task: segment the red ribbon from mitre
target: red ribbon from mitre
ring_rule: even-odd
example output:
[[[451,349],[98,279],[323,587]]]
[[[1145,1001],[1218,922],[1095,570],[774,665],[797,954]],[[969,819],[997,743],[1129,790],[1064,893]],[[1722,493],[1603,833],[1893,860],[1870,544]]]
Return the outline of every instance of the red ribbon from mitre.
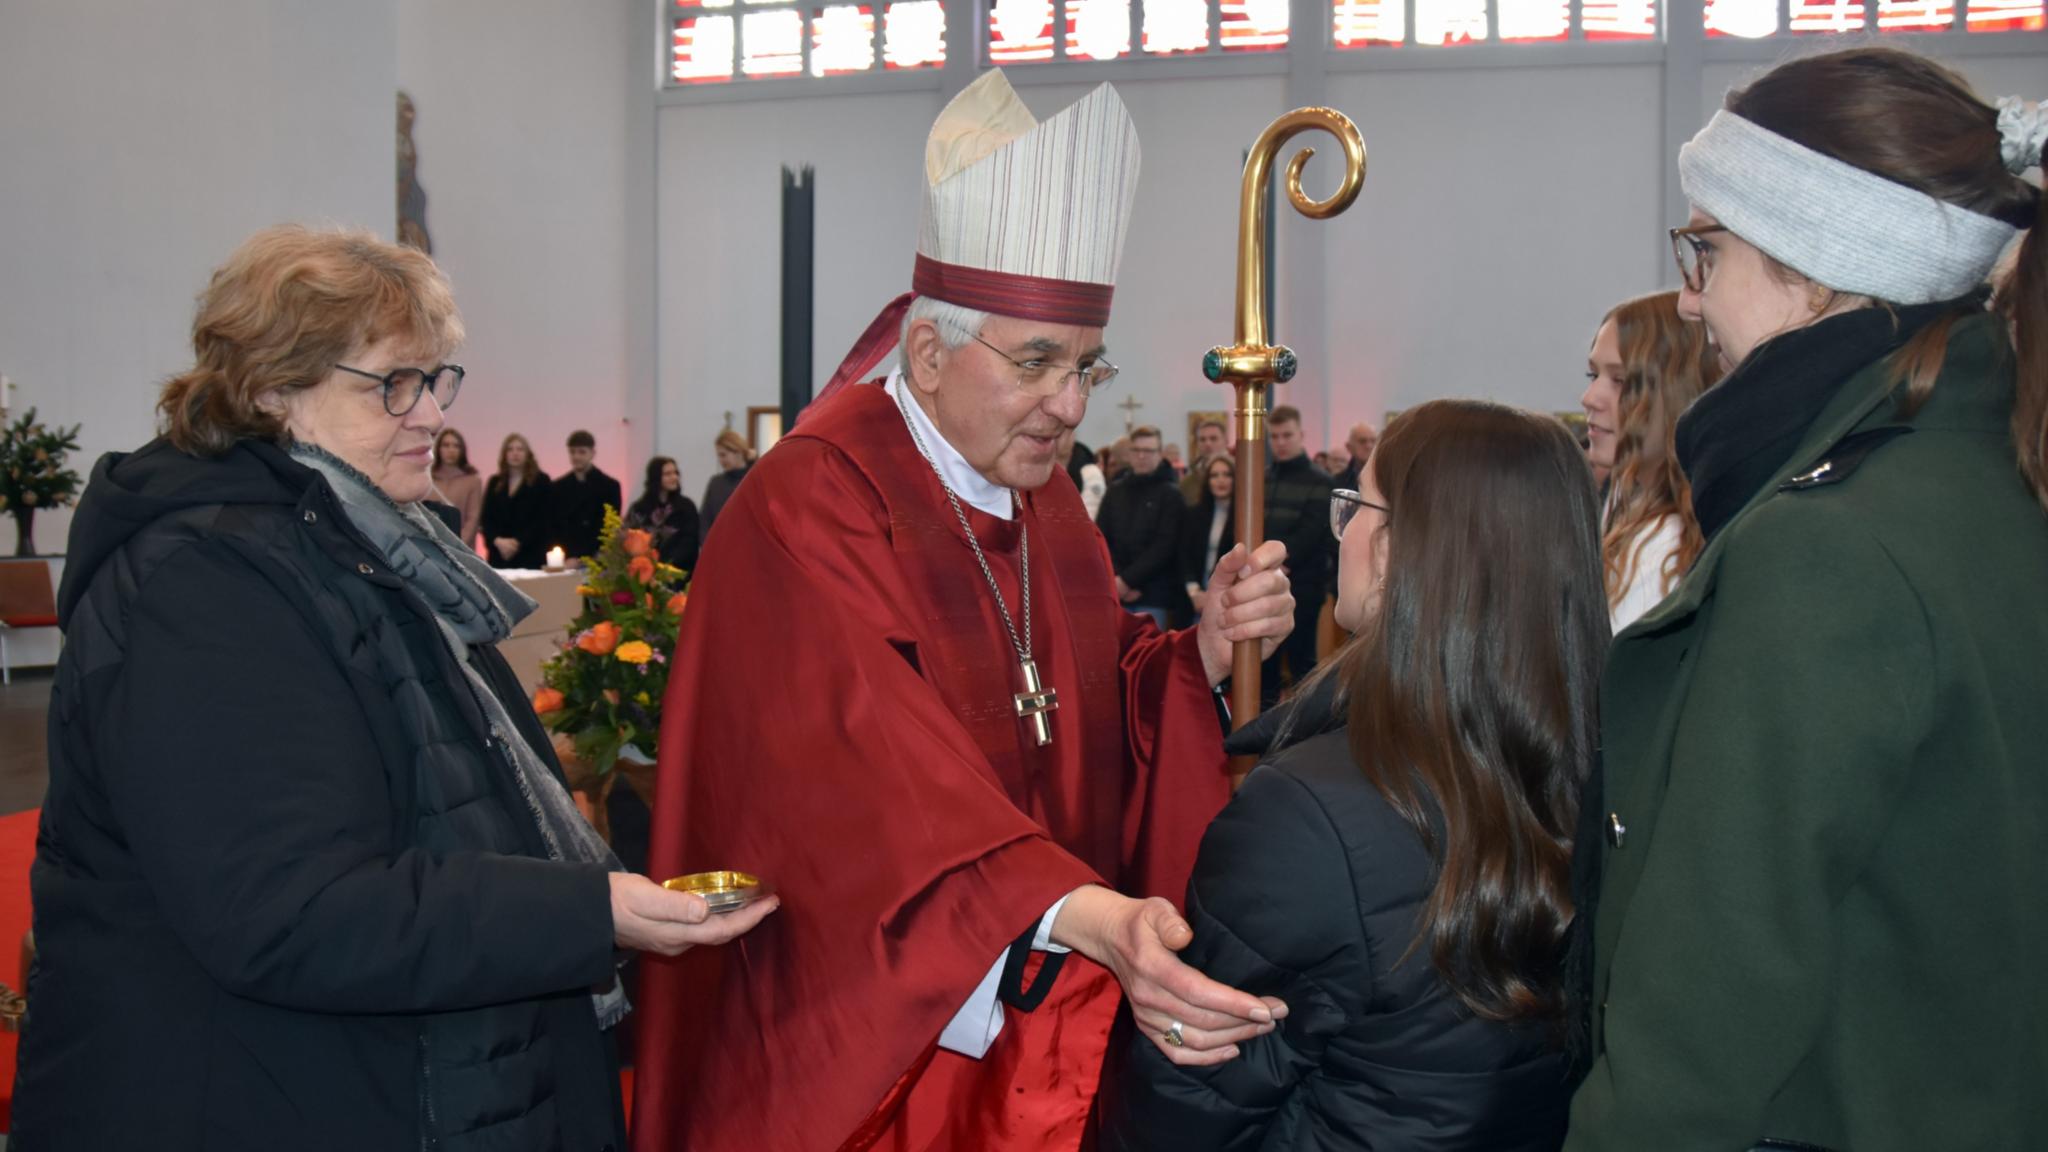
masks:
[[[1108,325],[1114,286],[983,270],[945,263],[917,255],[912,278],[913,291],[896,297],[866,328],[814,402],[823,402],[847,385],[862,382],[900,340],[902,323],[915,297],[926,296],[977,311],[1058,324],[1100,328]]]

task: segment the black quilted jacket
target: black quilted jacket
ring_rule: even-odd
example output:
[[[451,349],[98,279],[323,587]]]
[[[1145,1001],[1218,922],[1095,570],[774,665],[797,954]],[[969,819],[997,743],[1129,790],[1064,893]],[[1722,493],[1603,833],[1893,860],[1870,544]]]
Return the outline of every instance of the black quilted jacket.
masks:
[[[1407,954],[1434,876],[1422,842],[1352,761],[1344,727],[1325,724],[1268,755],[1205,834],[1186,902],[1195,939],[1182,958],[1222,983],[1287,1002],[1290,1012],[1277,1031],[1241,1045],[1241,1057],[1210,1069],[1183,1069],[1166,1061],[1150,1038],[1132,1035],[1112,1058],[1112,1079],[1104,1097],[1105,1152],[1240,1150],[1319,1152],[1555,1152],[1563,1141],[1569,1097],[1563,1057],[1541,1028],[1502,1025],[1474,1018],[1447,990],[1429,962],[1427,946]],[[1233,753],[1260,752],[1281,716],[1276,712],[1232,738]]]
[[[32,874],[38,956],[19,1059],[12,1148],[47,1150],[557,1150],[591,1152],[621,1145],[616,1079],[588,992],[613,976],[608,881],[600,868],[547,861],[536,825],[423,605],[346,523],[326,482],[271,445],[244,443],[219,460],[195,460],[160,442],[100,461],[75,519],[59,608],[68,639],[51,697],[49,786]],[[547,743],[497,652],[480,648],[475,659],[518,717],[516,739]]]

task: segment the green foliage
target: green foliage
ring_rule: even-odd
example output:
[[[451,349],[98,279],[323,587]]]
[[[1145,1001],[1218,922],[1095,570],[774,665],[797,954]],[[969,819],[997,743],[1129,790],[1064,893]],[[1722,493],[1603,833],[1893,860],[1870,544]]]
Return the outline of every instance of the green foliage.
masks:
[[[617,509],[606,507],[601,550],[586,561],[586,576],[578,590],[583,604],[557,654],[543,666],[543,685],[533,701],[545,726],[572,739],[576,756],[600,776],[611,771],[623,748],[633,745],[650,752],[655,748],[662,704],[686,595],[688,573],[659,561],[649,532],[623,528]]]
[[[77,451],[80,426],[49,428],[38,422],[33,408],[11,424],[0,426],[0,512],[61,507],[74,502],[82,482],[78,474],[64,466],[69,453]]]

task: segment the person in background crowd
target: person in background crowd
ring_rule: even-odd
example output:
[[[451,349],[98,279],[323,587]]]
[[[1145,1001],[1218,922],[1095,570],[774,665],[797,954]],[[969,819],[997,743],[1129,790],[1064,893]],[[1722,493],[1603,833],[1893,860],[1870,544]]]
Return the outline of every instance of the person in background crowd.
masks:
[[[1187,504],[1191,507],[1201,503],[1208,488],[1208,464],[1215,458],[1228,456],[1230,452],[1226,428],[1221,420],[1205,419],[1194,430],[1195,452],[1193,463],[1180,483],[1180,489]]]
[[[456,532],[465,547],[474,548],[480,523],[483,494],[483,478],[468,459],[466,441],[460,432],[451,428],[443,428],[435,443],[435,463],[432,475],[433,483],[443,502],[457,509],[460,518]]]
[[[744,438],[730,428],[725,428],[715,437],[714,446],[719,472],[708,480],[701,504],[701,543],[706,540],[717,516],[752,465],[753,455]]]
[[[624,526],[650,532],[657,552],[662,561],[686,571],[694,570],[701,543],[698,507],[683,494],[680,467],[672,457],[655,456],[648,463],[643,492],[624,516]]]
[[[1328,451],[1322,450],[1314,453],[1311,458],[1311,462],[1319,470],[1323,471],[1327,474],[1331,474],[1330,463],[1330,455]]]
[[[1111,445],[1101,451],[1100,465],[1103,469],[1106,482],[1112,484],[1129,469],[1129,436],[1118,437]]]
[[[538,465],[527,439],[515,432],[502,441],[497,470],[486,486],[479,526],[491,566],[504,569],[542,569],[550,533],[548,513],[550,480]]]
[[[1185,467],[1180,448],[1178,444],[1173,442],[1162,442],[1162,455],[1163,463],[1171,478],[1177,482],[1182,478]]]
[[[571,463],[570,470],[554,480],[551,490],[554,541],[571,559],[592,556],[600,547],[605,508],[623,511],[623,495],[620,483],[595,466],[595,439],[587,430],[575,430],[567,439],[566,445]]]
[[[1290,702],[1234,735],[1229,750],[1265,757],[1204,837],[1184,905],[1195,937],[1183,956],[1212,978],[1286,1001],[1291,1012],[1274,1032],[1239,1043],[1240,1057],[1208,1068],[1170,1065],[1144,1035],[1126,1041],[1119,1086],[1104,1098],[1105,1151],[1258,1149],[1264,1152],[1555,1152],[1563,1138],[1571,1088],[1562,1041],[1567,1005],[1560,964],[1571,919],[1572,830],[1596,748],[1599,675],[1609,636],[1598,559],[1598,511],[1582,454],[1558,420],[1479,401],[1434,401],[1400,415],[1364,474],[1362,492],[1339,492],[1323,527],[1341,539],[1336,618],[1353,636]]]
[[[1348,464],[1335,478],[1335,487],[1356,491],[1359,487],[1363,470],[1377,444],[1379,433],[1371,422],[1362,421],[1353,425],[1349,431],[1345,447],[1348,455]]]
[[[1161,437],[1158,429],[1143,425],[1128,435],[1130,470],[1111,483],[1096,520],[1108,545],[1119,601],[1130,611],[1152,617],[1162,628],[1166,628],[1180,593],[1179,558],[1181,519],[1185,508],[1172,473],[1163,463]]]
[[[1676,441],[1706,548],[1671,596],[1613,643],[1603,694],[1605,786],[1589,788],[1575,896],[1594,933],[1584,1041],[1594,1059],[1573,1104],[1569,1152],[1701,1152],[1768,1147],[1890,1152],[2039,1150],[2048,1131],[2048,945],[2048,707],[2048,460],[2048,199],[2022,173],[2039,165],[2048,115],[2016,97],[1988,105],[1955,72],[1907,51],[1869,46],[1792,59],[1738,90],[1678,155],[1691,219],[1672,233],[1684,317],[1703,321],[1729,374],[1680,417]],[[1987,309],[1985,283],[2005,250],[2019,250]]]
[[[1107,487],[1101,468],[1095,461],[1095,452],[1075,439],[1076,431],[1070,428],[1062,433],[1059,439],[1059,451],[1067,460],[1067,471],[1079,491],[1084,509],[1092,522],[1097,518]]]
[[[1226,454],[1208,458],[1202,500],[1183,517],[1180,547],[1180,572],[1186,594],[1196,619],[1205,610],[1208,574],[1213,572],[1217,559],[1228,553],[1236,541],[1235,463]]]
[[[1678,416],[1721,377],[1717,357],[1702,325],[1679,317],[1677,292],[1662,292],[1619,304],[1603,319],[1589,352],[1587,375],[1590,383],[1580,402],[1587,415],[1588,463],[1611,471],[1603,514],[1603,564],[1613,629],[1619,632],[1665,598],[1700,554],[1703,542],[1674,445]]]
[[[1333,447],[1325,454],[1327,465],[1325,470],[1332,476],[1334,482],[1337,477],[1352,471],[1350,458],[1347,448],[1341,444]]]
[[[60,610],[68,636],[52,689],[49,781],[31,877],[38,949],[29,984],[35,1019],[21,1034],[10,1141],[17,1147],[180,1152],[427,1148],[537,1151],[623,1147],[618,1061],[609,1031],[627,1009],[615,973],[619,949],[673,953],[739,936],[773,908],[714,918],[702,900],[623,871],[572,803],[548,738],[498,645],[535,606],[426,511],[437,432],[465,377],[451,358],[464,333],[446,280],[425,254],[363,233],[279,227],[252,236],[212,275],[193,325],[194,364],[161,389],[161,436],[135,452],[102,457],[73,519]]]
[[[1268,539],[1281,540],[1287,545],[1287,567],[1295,600],[1296,628],[1264,664],[1261,690],[1268,704],[1276,701],[1285,686],[1308,676],[1317,662],[1318,621],[1329,586],[1332,547],[1327,525],[1333,484],[1330,476],[1316,467],[1306,451],[1300,412],[1290,405],[1275,407],[1268,418],[1270,457],[1266,489],[1265,533]]]

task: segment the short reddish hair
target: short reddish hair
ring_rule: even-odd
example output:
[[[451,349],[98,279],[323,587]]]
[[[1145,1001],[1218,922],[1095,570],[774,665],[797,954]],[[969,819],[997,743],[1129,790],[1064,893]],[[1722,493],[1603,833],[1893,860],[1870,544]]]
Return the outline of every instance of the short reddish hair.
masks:
[[[268,228],[247,239],[213,274],[193,321],[194,366],[164,384],[158,406],[165,436],[182,451],[203,456],[223,455],[240,439],[260,439],[282,444],[287,437],[283,418],[263,402],[270,394],[314,387],[338,364],[366,346],[395,336],[412,339],[437,359],[453,351],[465,335],[448,283],[431,259],[416,249],[390,244],[363,230],[315,230],[291,225]]]

